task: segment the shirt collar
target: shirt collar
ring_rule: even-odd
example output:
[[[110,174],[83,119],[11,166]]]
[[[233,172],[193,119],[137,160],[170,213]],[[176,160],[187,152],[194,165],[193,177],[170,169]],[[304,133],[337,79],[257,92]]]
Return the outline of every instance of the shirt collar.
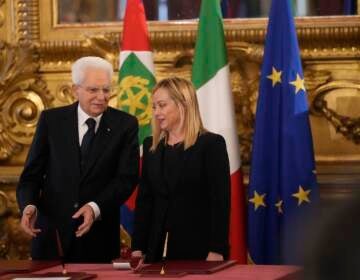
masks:
[[[79,125],[84,125],[87,119],[89,118],[93,118],[96,122],[96,128],[99,125],[101,118],[103,114],[103,113],[99,115],[96,117],[89,116],[86,112],[84,112],[79,103],[78,106],[78,110],[77,108],[78,116],[78,121]]]

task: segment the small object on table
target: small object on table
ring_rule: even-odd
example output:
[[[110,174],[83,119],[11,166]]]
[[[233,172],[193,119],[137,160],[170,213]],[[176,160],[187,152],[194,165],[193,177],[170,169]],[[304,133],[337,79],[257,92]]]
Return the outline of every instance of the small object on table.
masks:
[[[130,270],[132,268],[131,261],[132,260],[128,259],[119,258],[112,261],[114,270],[115,269],[122,270]]]
[[[164,275],[165,273],[165,263],[167,254],[167,250],[168,236],[168,232],[166,232],[166,237],[165,239],[163,252],[162,259],[162,267],[160,273],[160,275]]]
[[[59,233],[57,229],[54,231],[56,231],[56,235],[57,245],[58,253],[61,260],[62,269],[62,273],[63,275],[67,275],[67,271],[65,267],[65,263],[64,254],[61,242]]]

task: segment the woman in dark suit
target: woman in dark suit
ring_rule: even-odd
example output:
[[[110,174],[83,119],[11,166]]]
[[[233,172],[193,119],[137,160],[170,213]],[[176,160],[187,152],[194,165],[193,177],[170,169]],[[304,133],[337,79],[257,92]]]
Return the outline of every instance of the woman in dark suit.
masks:
[[[229,163],[225,142],[222,136],[209,132],[203,127],[199,111],[195,90],[191,82],[184,79],[173,77],[161,81],[155,86],[152,97],[153,109],[153,115],[152,126],[153,136],[144,140],[143,149],[143,163],[141,180],[136,204],[134,232],[132,241],[133,257],[145,257],[145,261],[152,262],[160,260],[162,256],[165,240],[167,235],[167,259],[222,260],[227,258],[229,250],[228,240],[230,201],[230,186]]]

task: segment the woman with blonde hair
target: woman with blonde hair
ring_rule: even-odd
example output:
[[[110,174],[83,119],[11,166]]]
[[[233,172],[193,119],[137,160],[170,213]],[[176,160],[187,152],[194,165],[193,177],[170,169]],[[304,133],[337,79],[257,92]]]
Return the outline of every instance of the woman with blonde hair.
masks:
[[[152,99],[153,109],[152,130],[154,135],[144,140],[143,149],[143,162],[142,173],[136,205],[134,231],[132,242],[133,257],[145,257],[146,262],[153,262],[161,259],[165,242],[167,247],[167,259],[222,260],[227,258],[229,249],[228,240],[230,201],[230,186],[229,163],[225,142],[222,136],[207,131],[202,124],[195,90],[191,82],[177,77],[171,77],[158,82],[153,91]]]

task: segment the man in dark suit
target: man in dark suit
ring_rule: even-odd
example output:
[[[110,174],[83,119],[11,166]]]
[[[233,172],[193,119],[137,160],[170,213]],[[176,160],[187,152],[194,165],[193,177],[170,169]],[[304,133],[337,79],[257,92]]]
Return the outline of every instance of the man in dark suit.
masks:
[[[47,110],[42,112],[17,190],[17,198],[22,215],[21,226],[25,232],[32,236],[32,259],[59,259],[59,243],[64,251],[66,261],[71,262],[109,262],[120,255],[119,206],[126,201],[133,191],[138,179],[139,156],[137,135],[138,127],[136,118],[108,106],[111,91],[112,65],[104,59],[97,57],[82,57],[72,65],[73,92],[78,102],[68,106]]]

